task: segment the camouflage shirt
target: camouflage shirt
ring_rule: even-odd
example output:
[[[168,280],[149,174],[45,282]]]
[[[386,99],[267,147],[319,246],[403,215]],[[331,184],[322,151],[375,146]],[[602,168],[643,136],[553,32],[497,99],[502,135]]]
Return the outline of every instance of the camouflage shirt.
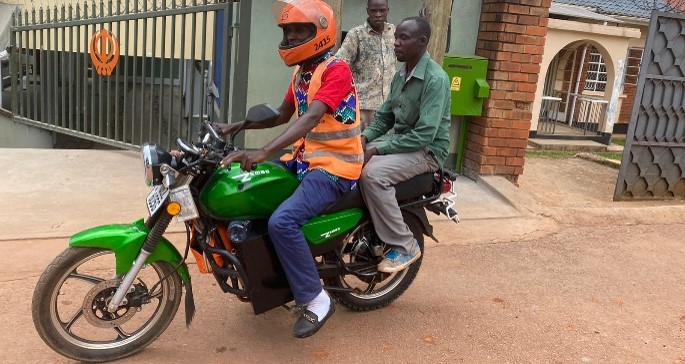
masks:
[[[357,26],[349,31],[336,56],[345,60],[350,65],[355,83],[358,91],[358,97],[361,109],[377,110],[383,103],[390,93],[390,85],[396,70],[396,58],[394,52],[394,36],[395,28],[393,24],[385,23],[384,31],[380,34],[373,30],[367,21],[364,25]]]

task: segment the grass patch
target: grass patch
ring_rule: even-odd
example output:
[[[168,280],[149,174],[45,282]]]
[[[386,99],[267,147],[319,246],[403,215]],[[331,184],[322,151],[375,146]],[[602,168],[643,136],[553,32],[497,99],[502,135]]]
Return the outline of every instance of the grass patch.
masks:
[[[626,140],[622,138],[618,138],[616,139],[612,138],[611,143],[622,146],[625,146]]]
[[[554,159],[573,158],[577,152],[569,151],[542,150],[528,150],[525,157],[534,158],[543,158]]]
[[[621,161],[623,154],[622,152],[598,152],[594,154],[596,154],[606,158],[609,159],[620,161]]]
[[[569,158],[573,158],[579,152],[575,151],[566,151],[544,150],[528,150],[525,157],[532,158],[562,159]],[[614,160],[621,161],[623,153],[621,152],[594,152],[594,154],[610,159]]]

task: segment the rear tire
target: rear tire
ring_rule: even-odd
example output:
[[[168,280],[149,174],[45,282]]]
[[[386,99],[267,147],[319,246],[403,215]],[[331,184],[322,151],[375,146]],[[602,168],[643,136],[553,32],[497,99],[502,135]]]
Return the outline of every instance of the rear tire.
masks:
[[[378,309],[387,306],[402,295],[409,287],[417,275],[421,265],[424,254],[407,268],[401,271],[391,274],[378,272],[377,274],[381,279],[378,284],[382,283],[386,284],[381,289],[364,292],[358,290],[354,292],[348,292],[330,291],[331,295],[342,305],[354,311],[368,311]],[[421,223],[417,218],[409,214],[403,214],[405,222],[412,232],[420,247],[423,254],[424,246],[424,238]],[[353,276],[351,275],[331,279],[330,285],[347,288],[351,288],[347,281]],[[366,227],[367,231],[362,236],[368,239],[376,237],[373,224],[368,223]],[[385,244],[384,252],[390,248]],[[354,238],[358,242],[360,237]]]
[[[101,303],[113,288],[105,288],[91,300],[91,292],[99,290],[100,285],[110,283],[114,265],[102,262],[92,263],[97,259],[105,259],[107,254],[113,255],[111,251],[93,248],[70,247],[56,257],[41,276],[33,293],[32,314],[35,327],[43,341],[56,352],[71,359],[92,362],[117,360],[138,353],[159,337],[171,323],[178,309],[182,293],[182,284],[178,274],[173,273],[173,267],[165,262],[156,262],[149,265],[153,270],[143,269],[133,284],[144,285],[143,275],[152,285],[170,272],[169,277],[155,289],[154,296],[149,303],[141,305],[140,310],[135,307],[121,308],[122,313],[103,314]],[[84,284],[82,291],[90,290],[84,295],[74,293],[74,297],[65,296],[80,286]],[[142,327],[130,332],[126,332],[135,321],[142,321]],[[65,305],[65,311],[74,312],[63,316],[59,305]],[[91,335],[96,338],[86,338],[79,335]],[[90,262],[93,266],[82,267]],[[148,314],[152,314],[149,319],[144,319]],[[95,322],[101,327],[95,326],[91,322]],[[62,317],[70,318],[65,322]],[[91,311],[100,314],[100,318]]]

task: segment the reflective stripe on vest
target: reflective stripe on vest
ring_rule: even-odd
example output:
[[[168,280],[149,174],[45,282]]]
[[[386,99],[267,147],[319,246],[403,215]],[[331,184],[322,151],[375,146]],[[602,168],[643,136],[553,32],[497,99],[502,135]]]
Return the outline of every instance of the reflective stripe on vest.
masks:
[[[304,159],[313,158],[327,156],[331,156],[349,163],[363,163],[364,158],[364,154],[359,154],[353,155],[338,153],[330,151],[322,150],[304,154]]]
[[[307,140],[327,141],[332,140],[343,139],[357,136],[361,134],[361,130],[360,126],[354,127],[356,128],[346,130],[329,132],[309,132],[306,137]]]

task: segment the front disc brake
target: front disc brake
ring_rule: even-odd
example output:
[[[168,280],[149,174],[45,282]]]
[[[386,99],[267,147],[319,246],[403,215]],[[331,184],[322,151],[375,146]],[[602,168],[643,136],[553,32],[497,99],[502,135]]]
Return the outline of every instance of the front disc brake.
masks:
[[[137,311],[136,307],[132,307],[129,302],[119,306],[118,310],[114,312],[109,312],[107,307],[121,282],[120,280],[110,280],[101,282],[96,285],[86,294],[82,307],[82,311],[85,318],[91,325],[100,328],[114,328],[120,326],[132,318]]]

